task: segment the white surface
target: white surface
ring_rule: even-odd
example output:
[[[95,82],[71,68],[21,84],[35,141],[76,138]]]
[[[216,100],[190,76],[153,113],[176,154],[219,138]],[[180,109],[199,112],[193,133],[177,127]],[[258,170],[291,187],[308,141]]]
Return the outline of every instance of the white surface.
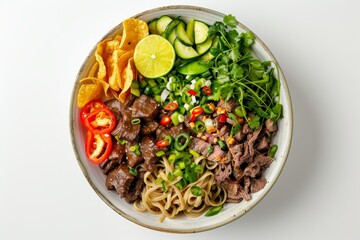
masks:
[[[219,239],[223,238],[254,239],[360,239],[359,225],[360,221],[360,183],[359,178],[360,160],[358,152],[360,131],[358,125],[360,121],[359,102],[360,79],[358,75],[360,50],[359,13],[360,4],[357,0],[349,1],[235,1],[231,0],[213,1],[204,0],[192,1],[172,1],[168,0],[146,1],[131,1],[124,5],[122,1],[71,1],[0,1],[0,90],[0,165],[0,239],[108,239],[130,237],[134,239]],[[140,227],[122,218],[112,210],[96,195],[83,176],[73,153],[69,135],[69,117],[70,96],[76,74],[86,55],[101,36],[122,20],[144,10],[164,5],[189,4],[211,8],[224,13],[232,13],[237,19],[255,32],[269,47],[279,62],[286,77],[292,94],[295,123],[294,135],[291,153],[283,173],[274,187],[261,203],[243,217],[221,228],[197,234],[177,235],[157,232]]]

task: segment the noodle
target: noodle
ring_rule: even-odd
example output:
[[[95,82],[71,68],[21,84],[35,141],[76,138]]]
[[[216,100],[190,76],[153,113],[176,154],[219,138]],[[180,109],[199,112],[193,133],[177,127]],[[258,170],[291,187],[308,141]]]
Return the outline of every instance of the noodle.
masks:
[[[194,182],[187,185],[187,186],[180,190],[176,185],[182,178],[182,176],[176,177],[170,182],[167,177],[169,173],[174,171],[174,166],[164,157],[156,166],[154,172],[146,172],[144,176],[145,187],[143,188],[141,199],[134,202],[133,207],[140,212],[148,211],[154,214],[160,215],[159,222],[161,222],[166,218],[173,218],[178,214],[182,213],[190,217],[196,217],[202,214],[210,207],[222,205],[226,200],[226,191],[221,187],[216,184],[214,175],[211,171],[216,164],[210,165],[210,170],[208,167],[206,158],[203,156],[195,159],[195,163],[204,167],[204,173]],[[202,196],[196,196],[191,193],[191,187],[194,186],[200,187],[203,191]],[[166,186],[166,191],[162,188]],[[160,180],[163,183],[159,183]]]

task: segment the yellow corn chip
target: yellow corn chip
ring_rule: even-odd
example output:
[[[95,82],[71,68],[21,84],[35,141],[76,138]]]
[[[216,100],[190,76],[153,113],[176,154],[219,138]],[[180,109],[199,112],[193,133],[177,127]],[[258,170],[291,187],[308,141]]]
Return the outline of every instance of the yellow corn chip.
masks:
[[[126,19],[123,23],[123,33],[120,45],[120,48],[124,50],[133,50],[138,42],[143,38],[149,35],[149,31],[147,23],[141,20],[133,18],[128,18],[130,19]]]
[[[135,79],[136,75],[136,71],[134,63],[133,57],[132,57],[128,60],[127,65],[122,73],[122,78],[124,82],[124,88],[123,86],[122,91],[119,95],[119,98],[121,102],[125,102],[133,80]]]

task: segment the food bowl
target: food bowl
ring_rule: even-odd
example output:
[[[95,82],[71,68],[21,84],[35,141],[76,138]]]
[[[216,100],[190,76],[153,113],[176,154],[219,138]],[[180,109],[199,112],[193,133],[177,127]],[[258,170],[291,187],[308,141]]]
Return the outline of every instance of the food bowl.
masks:
[[[283,106],[283,117],[278,123],[278,131],[272,142],[278,145],[278,150],[275,156],[275,160],[264,173],[267,183],[261,191],[252,194],[252,199],[249,201],[243,201],[239,203],[226,203],[222,211],[215,216],[211,217],[199,216],[201,217],[191,218],[184,216],[179,216],[173,219],[167,219],[161,223],[157,220],[159,216],[146,212],[137,212],[132,205],[121,199],[115,191],[110,191],[106,189],[105,184],[106,177],[101,170],[98,165],[91,163],[87,158],[85,154],[85,131],[80,121],[79,115],[80,111],[76,104],[77,94],[79,90],[79,80],[86,76],[95,61],[94,53],[96,49],[96,44],[87,57],[80,69],[76,78],[71,98],[70,115],[70,124],[71,138],[76,158],[83,173],[91,186],[101,199],[116,212],[125,218],[139,225],[152,229],[167,232],[185,233],[198,232],[212,229],[226,224],[242,216],[260,202],[273,186],[278,178],[284,166],[289,153],[292,137],[293,120],[291,100],[290,95],[285,78],[278,63],[266,45],[256,36],[252,49],[255,56],[262,61],[267,60],[271,61],[278,66],[277,70],[281,85],[280,94],[281,98],[280,102]],[[133,17],[148,21],[163,15],[176,16],[181,15],[184,20],[187,21],[192,18],[199,19],[210,24],[216,21],[222,21],[225,15],[216,11],[204,8],[192,6],[168,6],[149,10],[136,15]],[[119,24],[107,33],[101,40],[114,36],[122,31],[122,24]],[[247,27],[239,23],[237,27],[238,32],[250,31]]]

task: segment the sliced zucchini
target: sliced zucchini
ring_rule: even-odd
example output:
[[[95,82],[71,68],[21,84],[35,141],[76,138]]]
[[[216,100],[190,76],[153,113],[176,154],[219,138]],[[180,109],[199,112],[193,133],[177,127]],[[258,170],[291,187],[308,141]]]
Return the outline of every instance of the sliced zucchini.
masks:
[[[174,41],[176,38],[175,28],[173,28],[169,34],[167,35],[167,39],[173,46],[174,42]]]
[[[217,37],[214,37],[212,40],[212,44],[208,51],[200,57],[200,60],[204,60],[207,61],[212,60],[214,57],[214,55],[212,55],[210,49],[213,48],[217,48],[219,46],[219,42]]]
[[[211,38],[207,38],[207,39],[204,43],[196,45],[196,51],[197,51],[199,55],[201,55],[208,51],[212,45],[212,40]]]
[[[195,20],[194,25],[194,36],[195,44],[200,44],[204,43],[207,39],[208,37],[208,33],[209,29],[207,25],[203,22],[201,21]]]
[[[148,23],[148,25],[150,34],[158,34],[156,27],[156,25],[158,18],[157,18],[150,20]]]
[[[177,68],[177,71],[182,74],[187,75],[195,75],[200,74],[206,72],[209,68],[209,66],[203,61],[192,61],[192,62],[184,64]]]
[[[168,25],[172,20],[172,18],[166,15],[161,16],[159,19],[158,19],[156,23],[156,27],[158,34],[162,34],[165,30]]]
[[[192,43],[188,37],[185,30],[185,24],[182,22],[180,22],[176,27],[176,35],[178,40],[179,38],[179,41],[183,44],[188,46],[192,46]]]
[[[192,19],[187,23],[186,28],[186,33],[188,37],[192,44],[194,44],[194,25],[195,21],[196,20]]]
[[[189,59],[194,58],[198,56],[200,56],[199,55],[193,47],[184,45],[177,37],[174,41],[173,45],[176,53],[180,58],[185,59]]]

